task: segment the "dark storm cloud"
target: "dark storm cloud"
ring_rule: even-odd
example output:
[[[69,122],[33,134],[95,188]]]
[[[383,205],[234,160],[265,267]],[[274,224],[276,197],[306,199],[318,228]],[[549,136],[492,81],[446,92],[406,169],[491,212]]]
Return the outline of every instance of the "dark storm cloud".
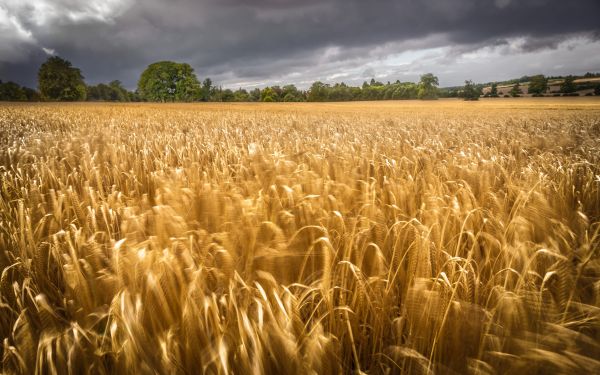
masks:
[[[298,81],[334,75],[337,70],[360,68],[356,78],[362,79],[362,72],[370,68],[374,72],[382,70],[364,64],[409,50],[417,51],[450,45],[447,58],[485,47],[504,48],[512,38],[523,38],[522,42],[510,51],[514,53],[556,48],[565,40],[582,35],[591,40],[600,35],[600,0],[416,0],[391,1],[333,0],[323,1],[249,0],[209,0],[203,1],[181,0],[91,0],[84,2],[73,0],[1,0],[0,9],[0,79],[11,79],[34,86],[37,67],[47,57],[42,48],[68,58],[82,70],[88,82],[108,81],[117,78],[132,88],[143,68],[155,60],[168,59],[189,62],[202,78],[209,75],[229,84],[253,81],[271,82],[282,76]]]

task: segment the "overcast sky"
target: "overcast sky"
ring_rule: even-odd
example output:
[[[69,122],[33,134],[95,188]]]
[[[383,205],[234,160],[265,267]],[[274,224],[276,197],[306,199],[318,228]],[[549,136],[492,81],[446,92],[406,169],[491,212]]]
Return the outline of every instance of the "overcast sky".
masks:
[[[416,81],[421,73],[432,72],[439,77],[441,86],[461,85],[466,78],[479,82],[507,79],[537,73],[554,75],[592,71],[600,72],[600,0],[252,0],[0,0],[0,79],[35,87],[38,66],[50,55],[55,54],[65,58],[81,69],[88,83],[107,82],[118,78],[129,88],[135,88],[139,75],[149,63],[167,59],[191,64],[200,79],[211,77],[215,83],[231,88],[293,83],[304,89],[316,80],[357,84],[372,77],[382,81]]]

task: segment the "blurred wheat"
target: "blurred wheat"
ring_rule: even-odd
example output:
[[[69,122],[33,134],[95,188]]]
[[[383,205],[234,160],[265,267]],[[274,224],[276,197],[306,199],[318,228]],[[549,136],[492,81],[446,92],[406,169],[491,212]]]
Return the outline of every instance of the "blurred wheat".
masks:
[[[266,106],[0,105],[0,325],[3,373],[25,374],[136,373],[181,374],[265,373],[484,374],[600,373],[600,104],[554,110],[526,104],[518,108],[441,103],[422,105],[353,104]]]

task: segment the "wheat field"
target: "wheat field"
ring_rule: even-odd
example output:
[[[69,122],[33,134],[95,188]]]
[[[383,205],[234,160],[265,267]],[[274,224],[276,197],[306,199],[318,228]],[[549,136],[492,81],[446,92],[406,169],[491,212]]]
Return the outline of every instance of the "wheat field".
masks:
[[[9,374],[552,374],[600,373],[600,101],[593,98],[567,99],[487,99],[473,104],[458,101],[319,104],[0,104],[0,332],[2,339],[2,372]]]

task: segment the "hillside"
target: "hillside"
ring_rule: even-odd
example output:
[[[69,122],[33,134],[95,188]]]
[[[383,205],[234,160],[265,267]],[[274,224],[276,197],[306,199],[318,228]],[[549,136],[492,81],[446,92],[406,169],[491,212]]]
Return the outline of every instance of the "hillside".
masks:
[[[600,87],[600,74],[596,74],[588,73],[583,76],[575,76],[574,84],[576,85],[576,90],[573,96],[590,96],[596,94],[597,96],[597,87]],[[525,76],[520,79],[516,79],[500,82],[496,82],[498,94],[500,96],[510,95],[510,92],[514,86],[518,83],[522,92],[521,96],[531,96],[529,93],[530,76]],[[561,87],[566,77],[561,76],[557,77],[548,77],[548,86],[544,96],[559,96],[561,93]],[[489,94],[491,91],[492,82],[489,82],[481,85],[483,95]]]

